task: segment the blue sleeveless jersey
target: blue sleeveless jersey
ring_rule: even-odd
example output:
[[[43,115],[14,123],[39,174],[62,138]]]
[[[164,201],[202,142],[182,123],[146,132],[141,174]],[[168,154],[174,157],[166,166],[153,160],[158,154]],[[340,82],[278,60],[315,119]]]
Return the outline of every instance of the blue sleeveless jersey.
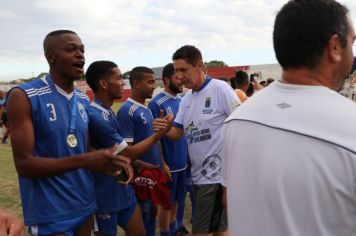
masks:
[[[162,150],[165,161],[170,168],[171,172],[179,171],[186,169],[187,163],[188,154],[187,145],[185,137],[183,137],[175,142],[171,140],[166,137],[161,139]],[[164,115],[171,114],[175,117],[178,111],[180,102],[181,102],[181,97],[177,96],[175,97],[165,92],[161,92],[152,99],[148,106],[152,113],[154,118],[158,118],[160,114],[160,110],[164,110]]]
[[[42,157],[59,158],[83,153],[87,151],[88,111],[90,103],[88,97],[78,90],[74,91],[77,100],[76,104],[72,104],[73,98],[69,99],[57,91],[57,89],[52,90],[44,77],[25,84],[17,86],[26,93],[30,103],[32,111],[32,120],[34,129],[35,147],[33,155]],[[25,223],[28,225],[35,225],[92,214],[96,209],[93,178],[89,170],[79,169],[55,177],[35,179],[26,178],[19,176],[20,192]],[[74,133],[78,142],[77,146],[74,148],[69,147],[66,141],[68,135],[72,109],[73,105],[77,107],[76,112],[75,129]]]
[[[126,142],[134,144],[138,143],[153,134],[153,126],[152,128],[153,117],[151,111],[145,106],[129,98],[121,107],[117,115],[117,119],[119,126],[119,132],[121,136],[125,138]],[[155,144],[152,148],[139,158],[139,159],[152,164],[161,164],[158,144]]]
[[[128,146],[125,141],[119,134],[117,121],[111,109],[103,104],[99,100],[95,99],[91,104],[89,116],[90,118],[89,127],[91,143],[91,146],[96,149],[107,148],[111,147],[117,143],[119,146],[119,151],[121,151]],[[94,173],[95,190],[97,205],[97,213],[102,213],[115,212],[135,205],[137,202],[133,188],[131,185],[125,185],[118,183],[115,177],[99,173]]]

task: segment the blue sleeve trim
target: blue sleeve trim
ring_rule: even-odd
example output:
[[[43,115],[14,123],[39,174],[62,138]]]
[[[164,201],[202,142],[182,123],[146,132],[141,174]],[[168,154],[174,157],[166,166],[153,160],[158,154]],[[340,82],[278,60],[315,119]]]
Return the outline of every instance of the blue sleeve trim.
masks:
[[[172,125],[179,128],[183,129],[183,125],[175,122],[174,121]]]

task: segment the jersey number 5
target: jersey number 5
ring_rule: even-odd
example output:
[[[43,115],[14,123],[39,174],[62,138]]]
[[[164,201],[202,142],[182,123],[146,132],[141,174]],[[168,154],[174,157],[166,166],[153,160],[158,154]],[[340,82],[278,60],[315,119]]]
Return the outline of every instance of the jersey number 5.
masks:
[[[143,112],[141,113],[140,114],[143,121],[143,124],[146,124],[147,123],[147,119],[145,117]]]

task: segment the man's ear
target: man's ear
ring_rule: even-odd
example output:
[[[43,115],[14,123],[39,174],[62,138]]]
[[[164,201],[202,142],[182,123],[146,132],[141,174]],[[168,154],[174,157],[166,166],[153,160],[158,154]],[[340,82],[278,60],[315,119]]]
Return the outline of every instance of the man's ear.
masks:
[[[203,74],[206,74],[206,68],[204,63],[203,60],[200,60],[198,61],[196,66],[201,70]]]
[[[103,79],[100,79],[99,82],[99,87],[104,88],[102,89],[107,89],[108,85],[107,86],[107,81]]]
[[[133,79],[132,87],[134,88],[138,87],[141,82],[140,80],[136,79],[134,81]]]
[[[342,59],[342,53],[343,47],[342,47],[339,35],[335,34],[329,39],[326,49],[325,47],[325,52],[326,52],[329,59],[331,61],[335,63],[337,63],[341,61]]]
[[[47,53],[46,51],[45,56],[49,64],[51,65],[55,63],[55,58],[53,54],[54,53],[48,52]]]

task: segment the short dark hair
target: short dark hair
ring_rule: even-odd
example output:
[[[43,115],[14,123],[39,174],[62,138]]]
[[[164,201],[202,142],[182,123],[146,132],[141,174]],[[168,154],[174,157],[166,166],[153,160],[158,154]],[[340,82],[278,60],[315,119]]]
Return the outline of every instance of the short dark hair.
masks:
[[[150,74],[154,74],[154,71],[148,67],[140,66],[132,69],[130,73],[129,80],[131,87],[133,86],[133,82],[136,80],[137,81],[141,81],[146,73]]]
[[[170,78],[174,75],[175,71],[174,72],[174,67],[173,63],[168,63],[170,64],[165,65],[162,71],[162,79],[164,83],[165,83],[164,77],[165,78]]]
[[[51,38],[60,36],[64,34],[73,34],[77,35],[74,31],[68,30],[56,30],[54,31],[53,31],[47,34],[43,42],[43,48],[45,52],[48,50],[48,43]]]
[[[180,48],[173,54],[172,59],[173,61],[176,60],[182,59],[186,61],[188,63],[194,66],[197,64],[199,60],[202,60],[202,55],[199,49],[194,46],[190,45],[185,45]]]
[[[235,76],[235,80],[236,88],[240,88],[240,87],[249,83],[249,77],[247,73],[244,71],[240,70],[236,72]]]
[[[273,78],[272,78],[267,78],[266,83],[269,84],[275,81],[274,80]]]
[[[231,87],[234,89],[236,89],[236,84],[235,77],[231,77],[230,80]]]
[[[342,47],[346,47],[347,43],[347,35],[350,29],[347,17],[348,9],[339,3],[333,0],[291,0],[284,5],[278,13],[275,20],[273,35],[274,48],[277,60],[283,69],[307,67],[312,69],[319,64],[324,50],[333,34],[337,34],[340,38]]]
[[[86,79],[87,82],[89,86],[94,92],[95,93],[98,89],[99,85],[99,81],[112,73],[112,69],[118,67],[114,62],[108,61],[94,61],[96,62],[91,63],[88,68],[85,75]]]

